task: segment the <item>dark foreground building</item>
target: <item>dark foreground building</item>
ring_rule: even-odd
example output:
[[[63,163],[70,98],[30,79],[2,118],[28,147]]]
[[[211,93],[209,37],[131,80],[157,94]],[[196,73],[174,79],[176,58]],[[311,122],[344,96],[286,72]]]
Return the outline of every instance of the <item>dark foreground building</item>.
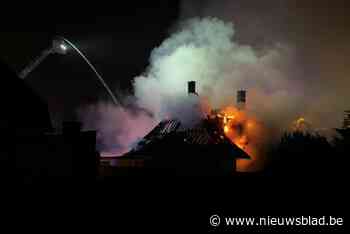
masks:
[[[75,122],[65,123],[61,132],[54,131],[52,127],[48,108],[46,104],[30,87],[5,65],[0,62],[0,76],[2,83],[0,87],[0,102],[1,106],[0,125],[0,179],[10,181],[29,182],[40,181],[55,178],[96,178],[99,156],[96,150],[96,132],[82,132],[80,124]]]
[[[56,133],[35,134],[23,135],[16,135],[13,139],[15,147],[9,155],[15,159],[15,172],[18,179],[31,182],[51,178],[62,178],[87,179],[94,180],[97,175],[97,170],[99,162],[99,155],[96,150],[96,131],[81,131],[79,127],[80,123],[71,122],[64,123],[62,132]]]

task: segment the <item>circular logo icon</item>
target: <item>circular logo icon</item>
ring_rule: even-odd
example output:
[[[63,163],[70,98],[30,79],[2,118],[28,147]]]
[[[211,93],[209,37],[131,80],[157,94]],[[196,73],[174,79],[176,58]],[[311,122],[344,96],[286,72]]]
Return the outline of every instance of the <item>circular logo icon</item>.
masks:
[[[220,217],[217,215],[213,215],[211,216],[209,222],[210,220],[210,225],[214,227],[218,227],[220,224]]]

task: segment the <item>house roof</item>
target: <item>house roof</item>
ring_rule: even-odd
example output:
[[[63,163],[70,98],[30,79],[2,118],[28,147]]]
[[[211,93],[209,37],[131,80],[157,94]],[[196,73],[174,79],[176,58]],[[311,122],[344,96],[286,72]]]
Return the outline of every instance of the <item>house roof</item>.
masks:
[[[150,157],[169,153],[184,154],[188,153],[195,154],[205,154],[210,156],[214,154],[215,157],[224,157],[240,159],[250,159],[250,156],[227,138],[220,127],[214,120],[209,119],[205,119],[192,128],[186,128],[177,120],[166,120],[162,121],[148,134],[140,141],[136,147],[124,155],[124,157],[129,158]]]

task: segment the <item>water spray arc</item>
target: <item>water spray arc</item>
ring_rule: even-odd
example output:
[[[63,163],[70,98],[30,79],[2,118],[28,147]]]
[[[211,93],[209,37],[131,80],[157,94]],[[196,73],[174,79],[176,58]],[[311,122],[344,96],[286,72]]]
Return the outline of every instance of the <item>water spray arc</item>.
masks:
[[[57,36],[53,41],[52,46],[44,50],[39,57],[38,57],[31,63],[27,66],[19,73],[19,77],[23,79],[31,72],[43,61],[51,54],[66,54],[69,47],[73,49],[80,55],[93,71],[111,98],[114,104],[116,105],[120,105],[120,103],[117,99],[100,74],[99,74],[97,70],[84,54],[75,46],[72,42],[65,38],[60,36]]]
[[[71,42],[67,39],[62,37],[58,37],[63,40],[62,41],[66,43],[72,48],[81,56],[94,72],[98,78],[101,83],[109,94],[112,99],[114,103],[114,104],[118,105],[119,103],[117,99],[102,77],[97,71],[96,69],[82,52]]]

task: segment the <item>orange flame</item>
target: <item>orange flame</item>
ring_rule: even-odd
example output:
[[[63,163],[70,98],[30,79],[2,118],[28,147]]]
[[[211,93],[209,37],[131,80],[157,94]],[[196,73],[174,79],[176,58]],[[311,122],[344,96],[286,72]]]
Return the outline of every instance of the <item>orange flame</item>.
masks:
[[[257,170],[261,167],[262,161],[261,153],[260,152],[262,133],[263,128],[261,124],[257,120],[252,117],[247,115],[247,113],[236,108],[232,106],[224,107],[217,116],[222,119],[223,129],[226,136],[235,144],[242,149],[249,155],[251,156],[251,160],[237,160],[237,171],[253,171]]]

